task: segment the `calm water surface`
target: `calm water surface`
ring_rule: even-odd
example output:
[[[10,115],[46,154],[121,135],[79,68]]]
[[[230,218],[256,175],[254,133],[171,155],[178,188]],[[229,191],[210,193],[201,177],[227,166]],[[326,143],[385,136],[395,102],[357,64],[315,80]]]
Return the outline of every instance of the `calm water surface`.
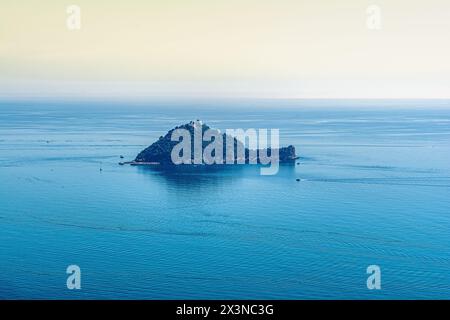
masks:
[[[370,106],[357,102],[264,102],[261,108],[254,100],[240,103],[227,102],[122,104],[118,103],[0,103],[0,298],[203,299],[247,298],[264,299],[450,298],[450,111],[448,102],[380,102]],[[141,167],[119,166],[120,154],[128,161],[170,128],[197,118],[216,128],[280,128],[281,145],[294,144],[300,157],[300,165],[282,166],[277,176],[260,176],[258,167],[230,168],[220,171],[163,172]],[[71,264],[80,265],[82,272],[82,291],[71,291],[66,288],[66,267]],[[382,291],[368,290],[366,268],[374,263],[382,269]]]

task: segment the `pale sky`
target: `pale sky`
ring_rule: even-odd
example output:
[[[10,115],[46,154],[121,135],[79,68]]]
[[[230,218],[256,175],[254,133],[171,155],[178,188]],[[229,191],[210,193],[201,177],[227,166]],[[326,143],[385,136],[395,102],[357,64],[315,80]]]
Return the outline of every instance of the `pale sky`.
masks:
[[[227,0],[0,0],[0,98],[53,97],[57,98],[178,97],[329,98],[450,98],[450,0],[440,0]],[[67,14],[66,9],[70,4],[81,7],[81,30],[71,30],[66,27]],[[379,31],[367,28],[367,7],[377,5],[381,11],[381,23]]]

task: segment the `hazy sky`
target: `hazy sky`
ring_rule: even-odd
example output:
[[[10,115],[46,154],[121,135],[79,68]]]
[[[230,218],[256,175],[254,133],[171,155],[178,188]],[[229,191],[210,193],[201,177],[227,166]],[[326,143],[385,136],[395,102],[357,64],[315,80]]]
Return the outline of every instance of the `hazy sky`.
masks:
[[[450,98],[450,0],[444,0],[207,0],[0,0],[0,97],[150,97],[154,96],[201,97],[339,98]],[[78,5],[81,9],[81,30],[69,30],[66,25],[67,16],[66,9],[69,5]],[[369,15],[366,11],[371,4],[381,8],[381,28],[377,30],[368,29],[367,22]]]

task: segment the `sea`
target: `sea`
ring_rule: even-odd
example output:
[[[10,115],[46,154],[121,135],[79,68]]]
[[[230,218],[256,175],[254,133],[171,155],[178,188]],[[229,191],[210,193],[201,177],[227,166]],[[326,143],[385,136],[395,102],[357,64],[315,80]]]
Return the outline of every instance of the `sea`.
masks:
[[[0,100],[0,299],[450,299],[450,100],[357,100],[155,99],[147,101],[53,100]],[[281,165],[277,175],[261,175],[258,165],[228,166],[219,170],[163,170],[150,166],[120,166],[119,162],[133,160],[138,153],[174,127],[198,119],[216,129],[279,129],[281,146],[294,145],[299,158],[293,165]],[[80,289],[69,289],[67,268],[74,265],[80,268]],[[372,288],[370,266],[378,266],[379,287]]]

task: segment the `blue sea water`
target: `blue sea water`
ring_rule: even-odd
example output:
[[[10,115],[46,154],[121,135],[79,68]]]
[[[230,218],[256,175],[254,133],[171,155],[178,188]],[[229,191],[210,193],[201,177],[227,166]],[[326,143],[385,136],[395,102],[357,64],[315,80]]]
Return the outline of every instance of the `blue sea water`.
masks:
[[[258,101],[155,101],[146,103],[68,102],[0,102],[0,298],[5,299],[240,299],[450,299],[450,101]],[[215,128],[280,128],[281,145],[293,144],[301,157],[300,165],[282,166],[276,176],[260,176],[258,168],[252,166],[213,171],[165,172],[142,167],[118,166],[120,154],[128,161],[172,127],[198,118]],[[68,290],[66,286],[66,267],[72,263],[81,267],[81,290]],[[366,267],[377,264],[381,269],[381,290],[368,290]]]

